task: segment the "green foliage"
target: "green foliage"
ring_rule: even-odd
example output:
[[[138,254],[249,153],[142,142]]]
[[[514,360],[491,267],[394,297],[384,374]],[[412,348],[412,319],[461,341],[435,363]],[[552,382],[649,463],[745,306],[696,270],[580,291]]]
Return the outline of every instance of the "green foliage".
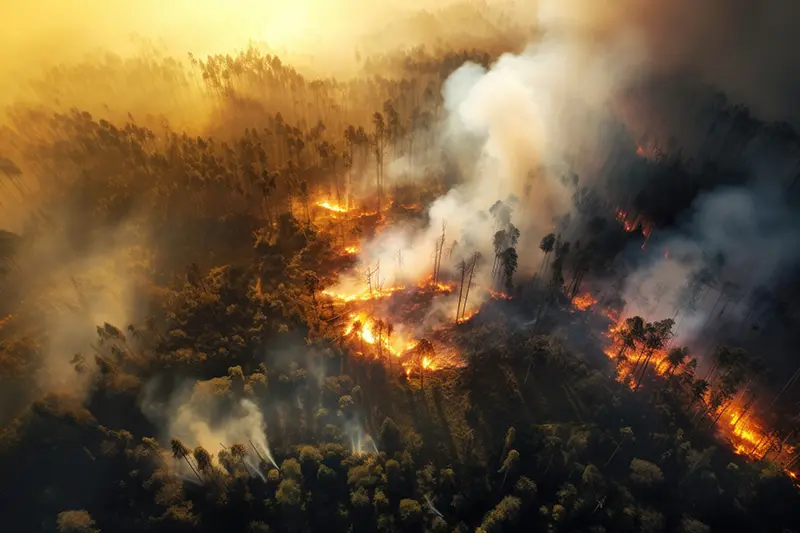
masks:
[[[294,511],[299,509],[303,502],[303,498],[302,491],[298,482],[295,480],[287,478],[280,482],[275,493],[276,501],[282,508]]]
[[[631,476],[631,481],[637,485],[645,487],[651,487],[660,484],[664,481],[664,477],[662,471],[657,465],[641,459],[635,458],[630,463]]]
[[[413,499],[405,498],[399,501],[398,515],[401,522],[406,527],[415,525],[421,522],[422,518],[422,509],[418,501]]]
[[[519,517],[522,503],[519,498],[512,496],[505,496],[496,507],[489,512],[483,520],[480,526],[476,531],[482,533],[492,533],[502,531],[506,528],[514,525]]]
[[[397,453],[402,451],[403,445],[401,432],[395,423],[391,418],[388,417],[382,422],[378,438],[382,449],[386,452],[389,457],[393,457]]]

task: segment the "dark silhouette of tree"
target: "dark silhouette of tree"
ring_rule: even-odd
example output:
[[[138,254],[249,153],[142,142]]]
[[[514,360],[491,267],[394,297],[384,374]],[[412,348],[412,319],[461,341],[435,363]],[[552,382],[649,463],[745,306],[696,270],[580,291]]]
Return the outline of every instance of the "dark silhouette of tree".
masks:
[[[499,472],[504,474],[503,480],[501,484],[501,488],[504,486],[509,474],[516,471],[520,460],[520,456],[518,451],[512,449],[508,453]]]
[[[207,474],[210,470],[212,466],[212,460],[211,456],[208,451],[203,448],[199,446],[194,449],[193,455],[196,464],[199,471]]]
[[[507,292],[511,292],[513,285],[513,274],[516,272],[518,264],[518,256],[515,248],[509,247],[502,254],[500,259],[502,264],[505,288]]]
[[[202,478],[189,459],[190,451],[179,439],[174,438],[170,441],[173,458],[178,460],[183,459],[193,472],[201,483],[203,482]]]
[[[551,233],[542,238],[539,246],[540,250],[544,253],[544,255],[540,269],[540,276],[543,276],[546,271],[549,260],[552,252],[553,252],[556,242],[556,237],[554,233]]]
[[[644,348],[646,351],[646,355],[642,364],[642,369],[638,379],[634,390],[638,390],[642,380],[649,367],[648,366],[654,353],[664,348],[672,333],[672,328],[675,322],[671,319],[665,319],[652,324],[647,324],[645,329],[644,344]]]
[[[670,350],[667,355],[667,361],[668,361],[670,370],[668,375],[671,377],[674,373],[677,368],[684,363],[689,356],[689,351],[688,347],[675,347]]]

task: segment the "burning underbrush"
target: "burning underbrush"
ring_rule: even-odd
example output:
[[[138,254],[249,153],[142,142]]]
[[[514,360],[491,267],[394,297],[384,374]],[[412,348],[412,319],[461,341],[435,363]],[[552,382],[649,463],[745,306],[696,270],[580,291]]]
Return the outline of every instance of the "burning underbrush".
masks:
[[[323,291],[336,311],[332,324],[339,340],[358,356],[382,362],[391,371],[396,369],[408,376],[422,376],[426,373],[463,367],[465,362],[453,338],[455,324],[466,324],[481,311],[478,303],[493,296],[487,290],[472,286],[473,301],[467,301],[459,284],[451,281],[435,281],[430,277],[418,284],[393,286],[370,286],[348,290],[342,285]]]

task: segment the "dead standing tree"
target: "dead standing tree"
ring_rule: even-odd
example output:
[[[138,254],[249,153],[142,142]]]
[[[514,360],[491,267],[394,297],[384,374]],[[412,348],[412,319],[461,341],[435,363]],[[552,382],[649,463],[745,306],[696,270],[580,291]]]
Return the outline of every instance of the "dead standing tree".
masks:
[[[463,303],[461,306],[461,315],[457,318],[457,322],[463,320],[466,313],[468,299],[476,267],[480,258],[480,254],[476,251],[472,256],[471,262],[469,268],[469,275],[467,283],[466,291],[464,293]],[[463,286],[463,279],[462,284]]]
[[[433,283],[436,284],[439,282],[439,278],[441,263],[441,259],[445,244],[445,235],[447,223],[444,220],[442,223],[442,232],[441,237],[437,240],[434,261]]]

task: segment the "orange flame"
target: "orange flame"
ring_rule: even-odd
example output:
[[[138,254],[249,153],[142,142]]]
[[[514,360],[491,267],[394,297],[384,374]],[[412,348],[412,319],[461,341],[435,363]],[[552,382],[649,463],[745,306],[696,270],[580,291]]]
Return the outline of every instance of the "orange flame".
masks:
[[[585,311],[593,306],[598,303],[598,300],[591,295],[591,294],[587,292],[578,295],[573,299],[572,304],[574,307],[580,311]]]
[[[343,302],[367,301],[374,300],[379,300],[390,296],[394,293],[405,290],[406,286],[397,286],[399,287],[377,288],[370,290],[366,289],[361,292],[347,294],[343,293],[338,293],[327,289],[322,291],[322,294]]]
[[[769,451],[777,451],[776,441],[768,430],[755,420],[753,414],[747,413],[740,394],[740,397],[709,411],[706,415],[715,421],[717,430],[729,443],[735,453],[758,461]],[[605,335],[611,341],[604,351],[607,357],[616,362],[618,371],[617,379],[633,389],[637,380],[644,370],[644,350],[637,346],[623,350],[623,345],[619,333],[625,328],[624,319],[620,318],[612,323]],[[670,366],[665,350],[658,350],[652,354],[647,366],[659,376],[667,377],[677,371]],[[700,401],[704,403],[707,410],[711,397],[710,390]],[[795,451],[793,447],[784,446],[781,452],[794,455]],[[625,351],[629,352],[625,360],[619,361],[618,356]],[[797,477],[793,472],[786,470],[787,475],[793,478]]]
[[[503,292],[493,291],[494,290],[489,290],[489,291],[491,298],[498,300],[501,299],[509,300],[513,298],[509,295]]]
[[[435,371],[446,368],[464,366],[459,352],[446,345],[437,346],[432,353],[422,354],[416,349],[420,341],[409,336],[402,326],[392,330],[389,336],[389,324],[396,324],[395,318],[383,320],[372,314],[373,310],[359,309],[348,314],[340,336],[358,349],[363,357],[371,357],[378,360],[398,359],[408,376],[415,372]],[[440,294],[451,294],[457,284],[445,282],[433,283],[429,277],[416,287],[396,287],[368,290],[356,293],[338,293],[331,290],[322,291],[327,295],[349,305],[358,307],[363,306],[362,302],[397,296],[401,298],[415,294],[428,294],[434,297]],[[467,316],[471,319],[477,311]]]
[[[344,213],[349,211],[349,209],[343,206],[335,204],[326,201],[324,202],[317,202],[316,205],[325,209],[331,211],[338,213]]]
[[[478,314],[479,312],[480,311],[476,310],[465,314],[458,319],[458,323],[461,324],[468,322]]]

